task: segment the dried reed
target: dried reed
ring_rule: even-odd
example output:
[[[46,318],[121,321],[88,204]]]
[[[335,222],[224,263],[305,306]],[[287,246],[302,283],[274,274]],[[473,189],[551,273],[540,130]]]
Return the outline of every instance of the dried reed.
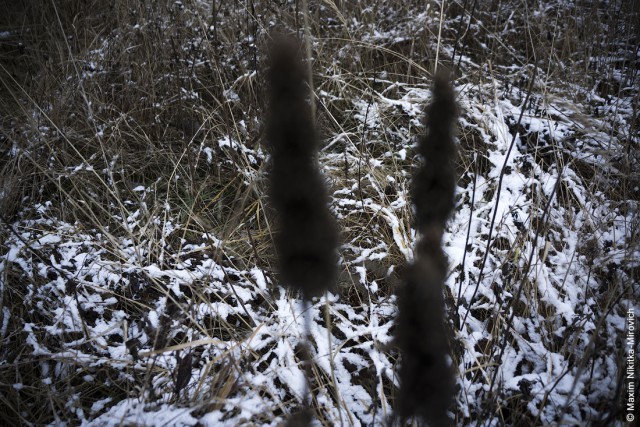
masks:
[[[416,209],[416,222],[422,237],[417,246],[417,256],[413,265],[409,267],[404,285],[399,294],[396,340],[402,355],[402,363],[399,371],[400,388],[396,406],[397,416],[404,421],[412,417],[420,417],[431,426],[445,426],[451,424],[446,413],[452,401],[454,386],[452,370],[448,365],[449,345],[444,323],[444,310],[443,287],[447,271],[447,261],[441,246],[445,224],[454,207],[455,178],[453,161],[455,154],[455,146],[453,140],[453,126],[457,113],[453,91],[446,78],[441,74],[436,77],[433,93],[434,100],[426,110],[426,121],[427,133],[419,141],[419,152],[424,158],[424,163],[414,176],[412,196]]]
[[[276,237],[276,249],[279,259],[282,282],[293,289],[302,291],[305,300],[320,295],[333,286],[336,274],[336,264],[337,230],[334,219],[328,209],[328,198],[322,176],[318,170],[316,157],[317,141],[313,120],[306,97],[305,69],[299,56],[299,46],[292,41],[282,39],[273,44],[271,51],[271,67],[269,73],[271,89],[267,136],[270,145],[272,166],[270,177],[270,196],[272,205],[279,215],[280,230]]]

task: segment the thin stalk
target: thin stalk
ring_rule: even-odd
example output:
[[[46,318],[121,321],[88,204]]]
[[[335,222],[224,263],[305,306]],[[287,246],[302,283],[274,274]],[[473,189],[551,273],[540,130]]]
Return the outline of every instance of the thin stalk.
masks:
[[[460,329],[461,330],[464,325],[471,310],[472,303],[476,296],[481,282],[483,278],[483,275],[490,249],[493,231],[497,215],[503,180],[507,169],[507,165],[516,140],[518,136],[518,133],[514,133],[503,163],[500,174],[496,195],[496,200],[491,221],[489,228],[489,233],[487,239],[486,249],[483,258],[474,291],[469,301],[469,308],[465,314]],[[534,70],[532,75],[524,102],[522,105],[516,126],[518,128],[521,122],[532,91],[537,74],[537,67],[534,60]]]

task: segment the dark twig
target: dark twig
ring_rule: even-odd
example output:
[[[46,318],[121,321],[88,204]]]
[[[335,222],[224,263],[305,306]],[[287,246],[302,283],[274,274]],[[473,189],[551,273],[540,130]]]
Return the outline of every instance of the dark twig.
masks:
[[[509,161],[511,153],[515,144],[518,134],[514,133],[512,140],[507,151],[503,165],[500,173],[497,190],[496,191],[496,200],[491,221],[489,228],[485,252],[482,261],[477,279],[475,288],[469,302],[469,308],[466,313],[460,326],[460,331],[464,325],[471,310],[471,306],[476,296],[483,277],[484,270],[491,247],[493,231],[497,215],[503,180],[507,170],[507,165]],[[519,117],[515,129],[519,128],[521,122],[529,99],[532,92],[537,74],[537,67],[534,61],[534,68],[525,99],[522,105]]]

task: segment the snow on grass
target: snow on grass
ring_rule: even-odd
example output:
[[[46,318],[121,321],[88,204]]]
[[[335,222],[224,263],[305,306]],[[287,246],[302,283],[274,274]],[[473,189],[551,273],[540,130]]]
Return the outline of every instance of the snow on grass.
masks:
[[[193,79],[164,70],[154,84],[175,80],[185,84],[175,96],[148,102],[155,125],[166,120],[162,114],[180,101],[197,105],[218,88],[222,102],[209,109],[193,108],[198,121],[185,146],[171,146],[154,158],[169,159],[171,178],[136,176],[128,185],[117,154],[98,164],[100,149],[65,167],[56,187],[65,203],[42,191],[37,203],[23,207],[12,224],[3,224],[0,263],[1,318],[0,331],[3,347],[21,346],[14,361],[2,360],[0,366],[35,366],[28,377],[45,389],[73,424],[89,425],[280,425],[302,405],[306,385],[299,345],[305,334],[305,315],[310,319],[315,417],[323,424],[380,425],[393,413],[398,355],[393,345],[396,286],[401,286],[403,269],[412,258],[416,239],[408,190],[416,159],[415,138],[422,129],[422,113],[430,95],[426,53],[439,9],[384,8],[363,8],[361,18],[340,22],[353,40],[317,36],[315,47],[330,49],[332,58],[316,57],[313,70],[320,78],[317,94],[325,141],[318,160],[332,192],[330,207],[343,229],[338,290],[306,305],[280,287],[272,267],[270,218],[264,207],[264,172],[269,160],[260,147],[259,112],[242,104],[258,87],[260,74],[249,67],[255,36],[227,40],[226,55],[215,65],[224,68],[214,86],[199,85],[213,62],[195,46],[214,46],[211,26],[187,37],[166,20],[158,23],[192,57],[176,60],[195,74]],[[445,292],[459,392],[452,413],[457,424],[581,424],[598,421],[616,394],[620,337],[625,334],[626,307],[637,307],[638,287],[632,281],[640,265],[637,188],[622,186],[627,148],[640,141],[632,134],[637,86],[613,61],[610,75],[622,88],[615,94],[603,94],[596,85],[564,81],[541,66],[529,103],[524,105],[531,67],[523,69],[511,33],[522,16],[513,8],[497,33],[483,38],[492,16],[483,8],[468,29],[476,38],[462,57],[456,97],[460,107],[457,207],[443,239],[450,266]],[[147,37],[153,25],[141,17],[140,22],[114,32],[81,59],[88,67],[78,78],[101,87],[128,31]],[[119,113],[100,124],[98,141],[115,141],[141,133],[133,113]],[[478,47],[492,45],[492,36],[500,40],[513,66],[496,61],[491,75]],[[40,123],[27,148],[8,147],[7,154],[17,156],[54,132]],[[542,1],[531,25],[555,9],[571,6]],[[65,199],[78,186],[99,203]],[[21,396],[30,391],[26,379],[16,379],[9,391]],[[84,177],[98,174],[106,184],[97,192]],[[218,30],[233,23],[234,13],[219,15]],[[457,15],[444,23],[445,33],[455,34]],[[452,55],[452,40],[444,39],[440,55]],[[412,77],[407,78],[394,67],[411,63]],[[169,123],[163,125],[159,146],[171,135]],[[127,87],[132,91],[145,87],[141,80],[130,80]],[[370,70],[361,65],[371,56],[378,64]],[[173,20],[186,11],[175,3]],[[115,200],[108,198],[117,190],[128,196]],[[93,113],[100,115],[114,107],[107,104]],[[40,110],[31,119],[47,124]]]

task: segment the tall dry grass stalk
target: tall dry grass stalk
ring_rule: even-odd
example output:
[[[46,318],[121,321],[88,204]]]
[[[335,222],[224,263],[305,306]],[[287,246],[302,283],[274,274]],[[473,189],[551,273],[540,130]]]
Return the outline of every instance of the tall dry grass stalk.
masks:
[[[279,215],[280,229],[276,237],[276,249],[279,258],[281,279],[283,283],[295,290],[301,291],[305,299],[320,295],[333,287],[336,274],[336,249],[338,241],[335,221],[328,209],[328,198],[323,179],[318,170],[316,155],[318,142],[309,105],[306,98],[306,71],[301,62],[299,44],[287,39],[280,39],[274,43],[271,49],[271,67],[269,74],[271,89],[267,136],[270,146],[272,165],[270,177],[270,191],[271,203]]]
[[[300,45],[290,39],[280,38],[271,46],[271,67],[269,73],[271,87],[267,137],[270,144],[272,164],[270,190],[271,203],[279,215],[280,229],[275,239],[282,283],[296,291],[300,291],[307,305],[312,297],[321,295],[333,287],[336,277],[337,226],[328,209],[328,198],[322,177],[318,170],[316,151],[318,145],[312,110],[306,98],[307,82],[305,76],[309,75],[300,57]],[[301,357],[307,381],[306,399],[310,404],[313,374],[311,368],[310,339],[310,320],[307,314],[305,318],[306,338],[302,345]],[[288,421],[287,426],[309,426],[313,415],[308,408],[292,416]]]
[[[396,406],[397,416],[403,420],[413,417],[420,417],[431,426],[444,426],[450,424],[447,414],[453,396],[454,380],[452,371],[448,364],[449,346],[444,321],[444,305],[443,292],[447,269],[447,261],[441,246],[445,224],[454,207],[455,176],[454,169],[455,146],[453,140],[453,127],[457,113],[453,91],[446,77],[441,73],[436,78],[433,93],[433,101],[426,111],[426,122],[427,134],[420,139],[419,152],[424,158],[424,163],[414,176],[412,195],[416,210],[416,223],[422,237],[417,246],[417,256],[413,265],[409,267],[404,285],[399,294],[399,310],[396,339],[402,355],[402,363],[399,371],[400,389]]]

